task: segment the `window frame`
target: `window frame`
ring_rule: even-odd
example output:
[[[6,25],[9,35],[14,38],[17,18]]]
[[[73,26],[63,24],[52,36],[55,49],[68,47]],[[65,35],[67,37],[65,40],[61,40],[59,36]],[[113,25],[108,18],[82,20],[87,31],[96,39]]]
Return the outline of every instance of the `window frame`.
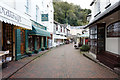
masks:
[[[26,6],[25,4],[26,12],[27,13],[29,13],[30,3],[29,1],[31,0],[26,0]]]
[[[107,26],[107,37],[120,37],[120,21],[116,21],[118,22],[115,22]],[[114,26],[117,25],[117,27]]]
[[[39,8],[37,4],[36,7],[36,21],[38,21],[38,17],[39,13],[38,15],[39,11]]]

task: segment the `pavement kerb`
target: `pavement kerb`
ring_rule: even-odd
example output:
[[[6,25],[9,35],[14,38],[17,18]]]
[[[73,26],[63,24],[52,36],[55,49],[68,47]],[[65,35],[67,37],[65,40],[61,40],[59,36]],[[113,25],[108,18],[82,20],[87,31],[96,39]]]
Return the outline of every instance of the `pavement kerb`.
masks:
[[[84,56],[90,60],[104,67],[117,74],[115,71],[103,64],[96,59],[96,60],[87,55],[83,53],[83,57]],[[118,76],[119,76],[119,75],[118,74]]]
[[[37,54],[39,55],[35,57],[25,64],[17,70],[7,77],[7,78],[1,80],[7,80],[13,75],[17,72],[28,64],[33,61],[39,57],[40,57],[45,54],[49,52],[50,50],[51,52],[51,49],[47,50],[49,51],[43,52],[41,54]]]

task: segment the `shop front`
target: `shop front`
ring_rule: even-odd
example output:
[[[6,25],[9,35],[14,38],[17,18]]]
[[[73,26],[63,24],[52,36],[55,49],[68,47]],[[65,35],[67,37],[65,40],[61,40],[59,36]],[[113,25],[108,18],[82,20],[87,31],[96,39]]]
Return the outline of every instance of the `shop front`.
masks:
[[[29,39],[26,39],[26,44],[28,44],[28,46],[26,45],[27,48],[34,53],[35,50],[40,51],[43,49],[44,49],[44,50],[48,48],[48,37],[51,37],[50,33],[47,31],[45,26],[43,26],[40,24],[34,21],[32,21],[32,30],[27,30],[27,32],[26,36],[29,36],[27,38]]]
[[[88,45],[88,40],[89,36],[88,32],[85,33],[79,36],[80,40],[80,44],[83,45]]]
[[[65,43],[66,42],[64,41],[68,39],[64,36],[58,35],[53,35],[54,41],[53,47],[54,45],[54,47],[59,46]]]
[[[17,10],[11,8],[4,4],[0,2],[0,43],[1,43],[0,47],[0,51],[5,51],[9,50],[9,54],[5,56],[9,58],[6,59],[13,60],[17,60],[21,59],[21,55],[23,55],[25,50],[24,51],[25,47],[25,30],[28,29],[28,30],[32,29],[30,20],[25,16],[21,14],[19,13],[21,12],[15,11]]]
[[[94,54],[95,54],[97,59],[104,64],[112,69],[114,69],[118,67],[120,67],[120,48],[119,50],[120,44],[120,15],[119,17],[120,9],[119,10],[120,5],[119,2],[117,3],[106,10],[103,14],[99,15],[98,16],[95,20],[88,25],[86,26],[89,27],[90,31],[90,51]]]

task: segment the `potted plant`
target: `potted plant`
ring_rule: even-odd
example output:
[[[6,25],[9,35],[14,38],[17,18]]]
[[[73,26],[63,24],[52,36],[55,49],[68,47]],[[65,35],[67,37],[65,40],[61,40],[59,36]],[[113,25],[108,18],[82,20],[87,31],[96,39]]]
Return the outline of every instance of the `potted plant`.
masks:
[[[45,49],[45,47],[42,47],[41,50],[44,51]]]
[[[34,53],[38,54],[36,53],[40,52],[36,49],[34,51]]]
[[[90,50],[90,47],[87,45],[83,45],[80,47],[80,51],[84,51],[85,52]]]
[[[29,57],[32,56],[32,51],[31,51],[28,49],[30,48],[26,49],[26,53]]]

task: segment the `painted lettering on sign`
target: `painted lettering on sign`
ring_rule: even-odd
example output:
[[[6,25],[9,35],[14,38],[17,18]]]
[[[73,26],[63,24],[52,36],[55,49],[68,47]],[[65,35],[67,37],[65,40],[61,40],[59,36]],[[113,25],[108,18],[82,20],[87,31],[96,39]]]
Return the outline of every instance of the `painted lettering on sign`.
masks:
[[[21,22],[21,17],[20,16],[16,14],[11,11],[8,10],[3,7],[0,6],[0,14],[1,14],[8,17],[13,19],[17,21],[17,22]]]

